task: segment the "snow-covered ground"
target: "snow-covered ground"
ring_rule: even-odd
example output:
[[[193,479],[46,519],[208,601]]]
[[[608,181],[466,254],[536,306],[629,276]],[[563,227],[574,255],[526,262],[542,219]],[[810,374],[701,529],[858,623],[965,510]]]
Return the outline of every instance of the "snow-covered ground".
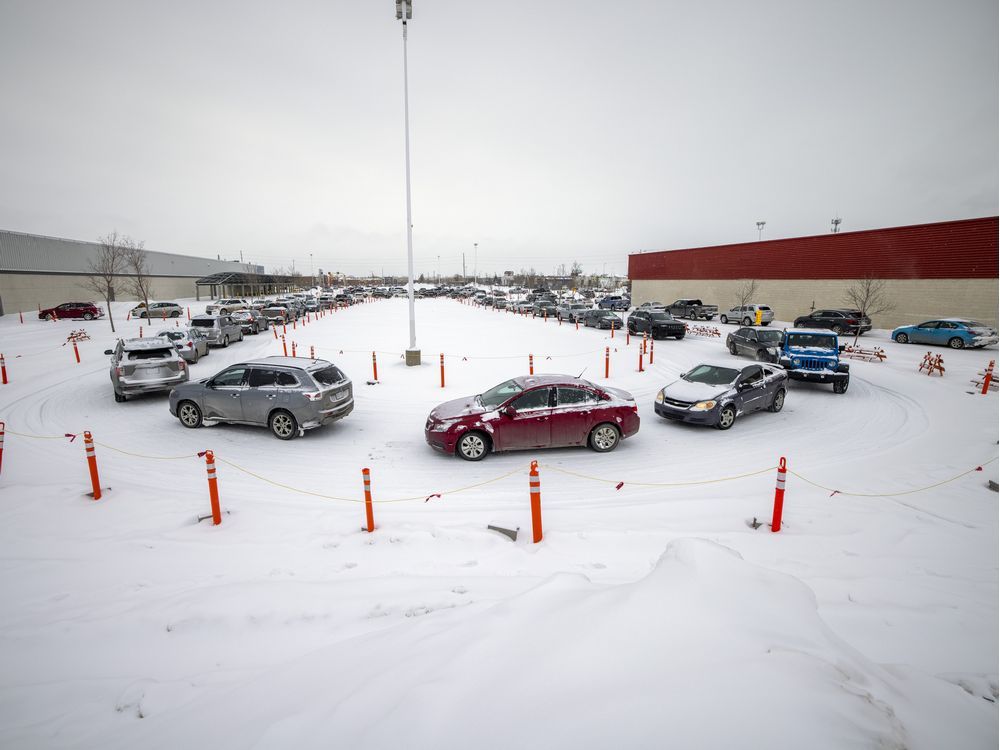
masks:
[[[0,498],[0,748],[340,747],[483,748],[535,747],[976,748],[997,746],[998,498],[985,484],[997,472],[998,396],[969,395],[969,381],[997,351],[946,351],[944,378],[916,373],[926,347],[896,345],[881,331],[862,338],[887,350],[885,363],[853,362],[850,391],[792,382],[783,412],[747,415],[728,432],[664,422],[652,412],[655,391],[694,363],[730,358],[719,338],[656,342],[655,363],[639,374],[636,342],[599,332],[436,299],[417,301],[417,331],[425,365],[407,369],[400,356],[407,343],[406,300],[392,299],[343,310],[289,333],[300,349],[339,363],[355,379],[356,409],[346,420],[285,443],[262,429],[221,425],[188,431],[169,415],[164,394],[114,403],[104,351],[113,341],[107,321],[50,323],[8,315],[0,320],[0,343],[11,383],[0,387],[0,417],[7,425]],[[423,441],[423,420],[434,405],[527,372],[530,352],[537,372],[579,373],[602,384],[605,345],[612,348],[611,384],[632,391],[640,405],[643,428],[609,455],[578,449],[496,455],[476,464],[434,453]],[[192,368],[192,377],[207,377],[228,364],[282,351],[270,332],[213,353]],[[210,510],[203,461],[192,455],[207,448],[216,452],[224,519],[219,528],[196,519]],[[753,517],[770,520],[778,456],[790,467],[782,533],[747,525]],[[531,545],[527,473],[530,460],[540,461],[545,539]],[[84,429],[95,435],[104,499],[92,502],[81,437]],[[363,532],[362,467],[372,468],[377,530]],[[65,335],[78,327],[90,333],[76,365]],[[485,527],[521,528],[516,543]],[[439,388],[438,353],[445,353],[447,388]],[[370,386],[372,349],[378,352],[379,383]],[[135,335],[138,320],[120,326]]]

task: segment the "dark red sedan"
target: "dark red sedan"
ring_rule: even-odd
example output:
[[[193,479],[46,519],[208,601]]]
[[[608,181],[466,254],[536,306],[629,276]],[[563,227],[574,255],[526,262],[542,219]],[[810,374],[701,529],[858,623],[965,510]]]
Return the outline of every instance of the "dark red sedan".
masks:
[[[425,426],[425,438],[432,448],[473,461],[481,460],[488,452],[587,445],[597,452],[612,451],[623,438],[637,434],[640,424],[636,402],[630,394],[622,390],[598,386],[577,377],[562,375],[539,375],[513,378],[481,394],[445,402],[431,411]]]
[[[89,320],[102,317],[104,313],[103,309],[98,307],[93,302],[69,302],[51,308],[45,309],[39,311],[39,319],[80,319]]]

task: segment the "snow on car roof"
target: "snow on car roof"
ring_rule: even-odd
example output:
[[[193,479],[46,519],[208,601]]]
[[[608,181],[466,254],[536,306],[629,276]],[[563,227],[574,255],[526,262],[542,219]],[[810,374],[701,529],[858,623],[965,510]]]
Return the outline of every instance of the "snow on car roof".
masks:
[[[832,330],[828,329],[795,328],[786,330],[786,334],[798,334],[798,333],[814,335],[822,335],[836,337],[837,335]]]
[[[244,365],[269,365],[284,366],[310,370],[323,368],[334,364],[324,359],[311,359],[304,357],[288,357],[276,355],[248,361],[241,364]]]
[[[590,382],[578,377],[569,375],[549,374],[539,375],[519,376],[512,379],[524,389],[545,385],[567,385],[567,384],[588,386],[592,385]]]
[[[123,341],[124,350],[129,351],[135,351],[159,349],[173,346],[165,342],[158,336],[150,338],[136,339],[127,339]]]

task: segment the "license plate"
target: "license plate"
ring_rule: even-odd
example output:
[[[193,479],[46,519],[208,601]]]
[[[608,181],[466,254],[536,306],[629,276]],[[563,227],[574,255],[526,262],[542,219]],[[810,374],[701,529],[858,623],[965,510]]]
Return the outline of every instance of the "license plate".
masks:
[[[339,401],[344,399],[348,396],[349,392],[348,390],[343,390],[334,394],[331,400],[334,401]]]

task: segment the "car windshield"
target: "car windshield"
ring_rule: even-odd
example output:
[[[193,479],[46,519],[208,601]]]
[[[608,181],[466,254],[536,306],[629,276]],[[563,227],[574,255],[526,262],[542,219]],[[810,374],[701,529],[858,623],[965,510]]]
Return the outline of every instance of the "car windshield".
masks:
[[[171,358],[174,350],[171,348],[158,348],[154,349],[145,349],[132,351],[128,351],[128,360],[132,361],[137,360],[146,360],[167,359]]]
[[[494,387],[485,392],[478,397],[481,404],[484,408],[491,409],[495,409],[511,397],[519,393],[523,390],[514,380],[509,380]]]
[[[330,386],[345,381],[346,377],[338,367],[332,365],[319,370],[310,372],[312,376],[321,386]]]
[[[650,315],[650,320],[660,322],[672,321],[673,319],[671,315],[667,313],[661,312],[656,312],[651,314]]]
[[[248,311],[237,311],[232,314],[232,317],[238,319],[248,319],[252,317],[251,313]]]
[[[761,330],[757,332],[758,340],[765,343],[779,343],[782,341],[784,334],[782,331],[772,330],[765,331]]]
[[[214,319],[196,319],[191,321],[191,325],[194,327],[202,327],[211,328],[215,326],[215,322]]]
[[[836,338],[833,336],[818,334],[788,333],[788,345],[794,347],[814,348],[829,349],[836,348]]]
[[[739,371],[734,369],[707,365],[699,365],[681,377],[688,382],[702,383],[712,385],[724,385],[732,382],[739,376]]]

